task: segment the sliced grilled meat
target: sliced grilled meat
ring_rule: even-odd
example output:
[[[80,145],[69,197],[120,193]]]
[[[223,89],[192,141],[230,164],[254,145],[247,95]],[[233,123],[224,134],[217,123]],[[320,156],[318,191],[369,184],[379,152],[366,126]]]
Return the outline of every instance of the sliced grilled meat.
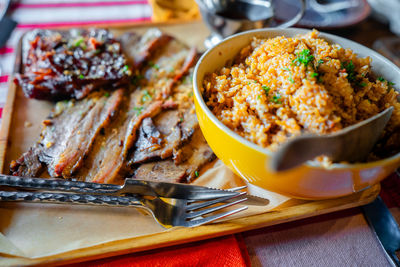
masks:
[[[142,110],[138,110],[136,103],[140,92],[136,91],[132,94],[130,101],[119,114],[119,120],[106,129],[104,135],[97,139],[94,148],[91,152],[92,155],[88,159],[85,164],[86,168],[77,175],[88,181],[103,183],[110,183],[117,182],[120,177],[119,174],[125,160],[128,149],[132,146],[136,138],[137,131],[141,124],[141,123],[145,118],[153,116],[161,110],[162,103],[158,101],[152,103]]]
[[[38,152],[39,154],[41,150],[35,145],[26,152],[19,158],[16,160],[11,162],[10,167],[10,171],[11,175],[17,176],[28,177],[37,177],[41,174],[44,169],[44,165],[39,161]]]
[[[211,149],[208,145],[200,129],[197,129],[194,133],[192,137],[190,142],[185,145],[179,150],[176,152],[174,160],[175,164],[180,164],[177,166],[185,166],[186,170],[186,182],[189,182],[194,179],[198,176],[198,172],[206,163],[210,162],[215,159],[215,155]]]
[[[177,153],[177,157],[179,157],[181,164],[177,164],[171,159],[143,164],[138,167],[134,174],[134,178],[148,180],[172,182],[188,182],[196,178],[201,167],[215,159],[215,156],[210,147],[209,147],[200,130],[196,130],[192,138],[191,142],[182,147]]]
[[[179,125],[181,119],[179,110],[171,110],[163,112],[154,118],[154,125],[149,117],[147,124],[143,123],[140,131],[142,138],[139,137],[135,144],[135,148],[132,159],[128,163],[129,166],[140,163],[151,161],[151,160],[164,159],[172,156],[173,149],[179,145],[181,137],[181,133]],[[149,129],[148,123],[152,123],[152,131],[146,133],[146,129]],[[154,140],[156,136],[157,144],[152,143],[150,140]]]
[[[90,150],[95,138],[97,137],[100,132],[110,124],[120,105],[123,98],[123,89],[116,90],[108,97],[108,93],[103,97],[97,100],[95,105],[79,123],[75,127],[66,143],[64,151],[60,154],[48,165],[49,173],[53,173],[53,176],[71,177],[82,164],[83,160]]]
[[[18,160],[12,163],[12,172],[16,175],[25,173],[30,175],[28,176],[35,176],[39,174],[43,164],[38,164],[38,162],[45,164],[50,164],[65,148],[67,142],[70,137],[75,125],[92,109],[95,104],[95,98],[88,98],[78,102],[72,101],[58,102],[49,117],[43,123],[44,127],[40,136],[38,143],[36,144]]]
[[[140,69],[157,51],[165,46],[169,42],[174,39],[171,36],[164,34],[158,29],[154,28],[149,30],[141,36],[133,33],[128,33],[121,36],[121,42],[123,49],[127,56],[129,60],[136,69]]]
[[[171,182],[177,183],[182,182],[186,175],[186,170],[185,166],[176,166],[172,159],[165,160],[143,164],[137,169],[135,173],[134,178],[148,180],[152,181]]]
[[[13,173],[36,176],[46,165],[51,176],[69,177],[73,176],[88,181],[103,183],[122,183],[124,177],[140,164],[139,168],[135,170],[135,176],[144,179],[179,182],[193,180],[200,168],[214,157],[199,129],[193,106],[191,79],[192,68],[197,56],[195,49],[189,49],[179,42],[155,29],[142,36],[132,35],[130,39],[122,36],[123,49],[127,53],[135,74],[132,88],[114,91],[109,97],[102,92],[91,93],[87,98],[77,101],[71,101],[67,103],[60,103],[47,121],[39,142],[10,166]],[[147,163],[155,160],[159,161]]]

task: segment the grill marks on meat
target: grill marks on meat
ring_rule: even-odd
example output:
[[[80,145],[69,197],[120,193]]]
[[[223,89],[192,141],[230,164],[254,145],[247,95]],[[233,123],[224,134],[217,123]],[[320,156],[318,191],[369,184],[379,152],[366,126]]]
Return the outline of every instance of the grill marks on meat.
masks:
[[[107,30],[97,29],[91,30],[83,30],[79,31],[75,30],[60,32],[44,30],[38,30],[32,33],[28,36],[31,41],[29,44],[29,50],[25,58],[23,73],[16,75],[15,83],[19,84],[27,97],[32,98],[52,100],[52,101],[72,98],[81,99],[85,97],[92,91],[105,87],[114,89],[128,83],[131,70],[127,67],[125,57],[122,53],[120,45]]]
[[[119,89],[112,93],[111,97],[103,97],[98,100],[95,105],[78,124],[71,134],[71,135],[66,144],[65,149],[53,163],[48,167],[52,170],[54,170],[54,176],[71,177],[82,164],[83,160],[90,150],[96,136],[105,128],[110,124],[112,119],[120,105],[123,98],[123,89]]]

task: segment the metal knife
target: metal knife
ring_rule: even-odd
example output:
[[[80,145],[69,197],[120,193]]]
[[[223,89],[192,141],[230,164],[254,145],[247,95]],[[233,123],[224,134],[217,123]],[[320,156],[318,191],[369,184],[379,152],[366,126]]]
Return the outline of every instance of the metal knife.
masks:
[[[400,267],[400,263],[399,259],[396,254],[396,251],[400,250],[400,230],[399,226],[395,220],[387,207],[379,196],[371,203],[361,207],[364,215],[370,226],[375,233],[381,245],[384,250],[388,260],[392,266],[396,266]]]
[[[6,43],[17,24],[18,23],[9,17],[9,12],[11,4],[11,0],[7,0],[5,6],[1,15],[0,26],[0,48],[2,48]]]
[[[240,194],[240,190],[246,186],[237,188],[233,191],[205,187],[185,184],[160,182],[132,179],[126,179],[124,185],[104,184],[58,179],[52,179],[34,178],[13,176],[0,174],[0,185],[27,189],[31,189],[47,191],[58,191],[80,193],[101,194],[118,196],[123,195],[136,194],[148,196],[183,199],[202,200],[218,198],[226,196],[235,196]],[[254,196],[244,195],[252,205],[267,205],[270,200]]]

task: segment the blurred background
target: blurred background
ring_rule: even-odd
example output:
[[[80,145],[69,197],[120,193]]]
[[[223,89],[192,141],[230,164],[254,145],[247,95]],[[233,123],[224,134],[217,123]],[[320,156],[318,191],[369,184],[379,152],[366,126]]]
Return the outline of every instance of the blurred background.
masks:
[[[12,71],[13,54],[17,41],[22,33],[30,29],[37,28],[81,27],[89,26],[106,27],[127,27],[150,23],[177,23],[203,20],[212,33],[207,41],[206,46],[211,46],[225,37],[233,33],[251,28],[289,26],[312,28],[336,34],[356,41],[377,50],[400,66],[400,0],[17,0],[0,0],[0,89],[8,80],[8,74]],[[5,90],[0,90],[0,100],[4,98]]]

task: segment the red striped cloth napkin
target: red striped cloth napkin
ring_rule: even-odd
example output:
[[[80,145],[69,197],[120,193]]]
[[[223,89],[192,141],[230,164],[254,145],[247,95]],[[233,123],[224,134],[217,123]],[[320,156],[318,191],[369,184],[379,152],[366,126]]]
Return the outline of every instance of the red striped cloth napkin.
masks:
[[[8,82],[9,76],[13,68],[14,56],[14,49],[22,33],[33,28],[46,28],[72,26],[102,25],[129,24],[150,21],[152,13],[151,7],[147,0],[115,0],[111,1],[91,0],[82,1],[76,0],[21,0],[12,6],[12,18],[19,22],[17,27],[4,48],[0,48],[0,119],[7,96]]]

